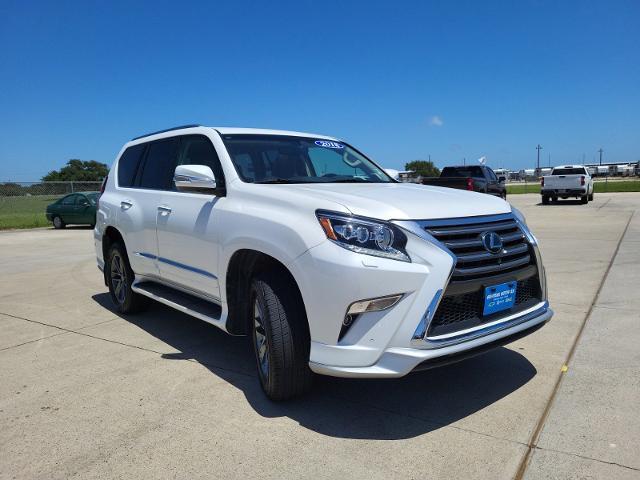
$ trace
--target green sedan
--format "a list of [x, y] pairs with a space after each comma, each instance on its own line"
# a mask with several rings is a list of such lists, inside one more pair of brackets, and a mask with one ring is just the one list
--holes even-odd
[[96, 212], [99, 192], [80, 192], [67, 195], [46, 207], [46, 219], [53, 222], [54, 228], [59, 229], [63, 228], [68, 224], [85, 224], [95, 226], [96, 218]]

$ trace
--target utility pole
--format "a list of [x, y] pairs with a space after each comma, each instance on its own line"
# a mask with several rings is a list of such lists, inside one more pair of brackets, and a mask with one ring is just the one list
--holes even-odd
[[600, 160], [599, 161], [600, 165], [602, 165], [602, 158], [603, 150], [601, 147], [598, 151], [600, 156]]
[[466, 157], [463, 157], [463, 166], [466, 166]]
[[537, 167], [536, 172], [539, 176], [540, 170], [540, 150], [543, 148], [538, 144], [536, 148], [537, 152]]

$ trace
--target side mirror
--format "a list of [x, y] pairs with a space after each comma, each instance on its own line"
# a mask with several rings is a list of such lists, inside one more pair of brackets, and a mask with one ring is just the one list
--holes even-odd
[[174, 182], [178, 191], [188, 192], [213, 193], [216, 188], [216, 182], [215, 177], [210, 167], [203, 165], [181, 165], [176, 167], [174, 175]]
[[498, 178], [498, 182], [500, 183], [504, 183], [506, 181], [506, 177], [504, 176], [499, 176]]

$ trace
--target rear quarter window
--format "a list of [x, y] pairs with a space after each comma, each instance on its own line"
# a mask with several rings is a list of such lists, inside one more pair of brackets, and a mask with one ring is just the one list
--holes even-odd
[[144, 143], [127, 148], [123, 153], [118, 163], [118, 185], [121, 187], [130, 187], [134, 186], [134, 181], [139, 164], [146, 145]]

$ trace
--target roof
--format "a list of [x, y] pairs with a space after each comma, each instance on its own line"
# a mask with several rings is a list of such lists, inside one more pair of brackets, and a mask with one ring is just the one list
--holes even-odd
[[586, 166], [582, 165], [560, 165], [553, 167], [554, 168], [583, 168]]
[[180, 133], [182, 130], [187, 131], [207, 129], [212, 129], [218, 131], [221, 135], [234, 134], [274, 135], [309, 137], [337, 141], [340, 139], [329, 136], [303, 132], [280, 130], [252, 128], [230, 127], [210, 127], [192, 124], [175, 127], [162, 130], [135, 137], [130, 141], [132, 142], [137, 140], [146, 139], [153, 136], [161, 136], [165, 137]]

